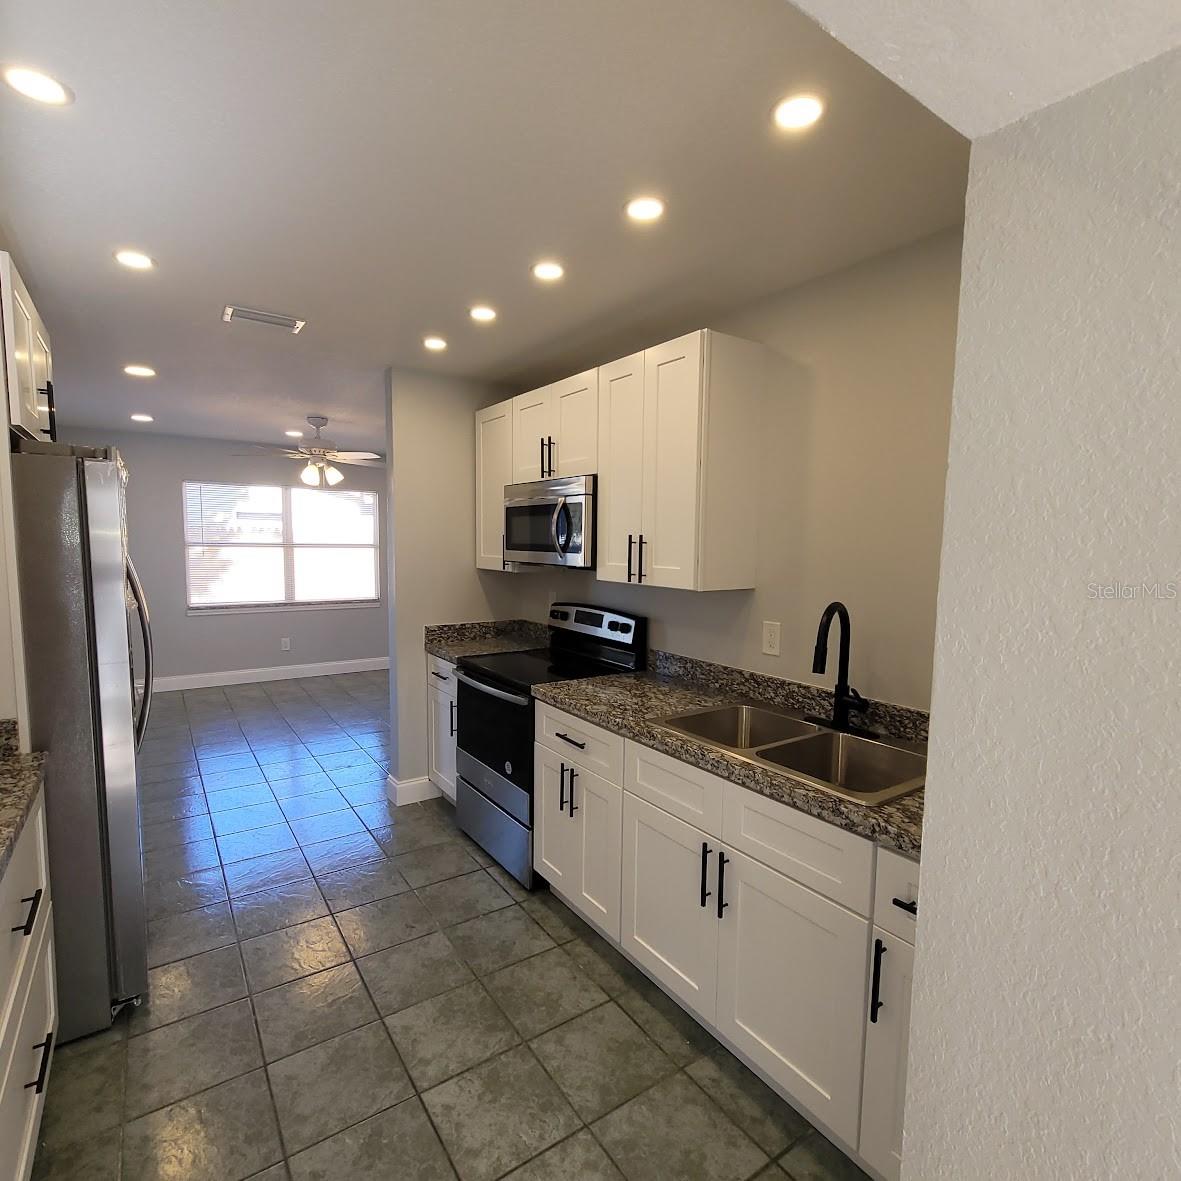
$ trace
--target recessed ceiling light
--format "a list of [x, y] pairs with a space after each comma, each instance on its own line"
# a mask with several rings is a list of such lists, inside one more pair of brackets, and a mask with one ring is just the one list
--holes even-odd
[[532, 269], [533, 275], [539, 280], [546, 282], [552, 282], [561, 279], [564, 274], [564, 267], [559, 263], [552, 260], [543, 260], [535, 264]]
[[285, 435], [290, 438], [302, 438], [304, 433], [300, 430], [285, 430]]
[[657, 220], [663, 215], [665, 206], [661, 199], [651, 196], [642, 196], [630, 200], [626, 207], [627, 216], [634, 221], [641, 222], [652, 222]]
[[114, 257], [120, 264], [131, 269], [140, 270], [152, 269], [155, 265], [154, 260], [145, 253], [132, 249], [121, 249], [115, 252]]
[[20, 67], [10, 67], [4, 71], [4, 79], [10, 87], [32, 100], [49, 105], [65, 105], [70, 103], [74, 96], [70, 90], [54, 79], [38, 71]]
[[[423, 339], [423, 345], [427, 350], [439, 352], [447, 349], [447, 343], [444, 338], [437, 336], [428, 336]], [[474, 312], [473, 308], [473, 318], [476, 318]]]
[[472, 319], [478, 322], [487, 323], [496, 319], [497, 313], [492, 307], [485, 305], [476, 305], [471, 308], [469, 313]]
[[784, 130], [800, 130], [811, 126], [817, 122], [823, 113], [825, 105], [817, 96], [809, 94], [798, 94], [786, 98], [777, 105], [774, 112], [774, 120], [777, 126]]
[[147, 378], [156, 376], [156, 372], [152, 367], [140, 364], [132, 364], [124, 367], [123, 372], [130, 376]]
[[153, 416], [141, 413], [135, 413], [130, 416], [131, 420], [138, 423], [150, 423], [154, 421]]

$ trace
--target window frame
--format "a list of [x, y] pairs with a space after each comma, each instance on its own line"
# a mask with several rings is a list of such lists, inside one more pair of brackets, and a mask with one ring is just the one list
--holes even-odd
[[[377, 607], [382, 604], [382, 547], [380, 494], [372, 489], [338, 489], [308, 488], [287, 484], [255, 484], [229, 480], [184, 479], [181, 484], [182, 560], [184, 566], [186, 615], [203, 616], [213, 614], [247, 614], [318, 610], [360, 609]], [[280, 493], [283, 541], [279, 542], [222, 542], [222, 546], [281, 550], [283, 559], [284, 600], [279, 601], [241, 602], [214, 604], [194, 604], [192, 600], [191, 570], [188, 551], [198, 548], [211, 548], [215, 543], [190, 543], [187, 536], [186, 495], [189, 487], [203, 488], [216, 487], [277, 489]], [[292, 495], [294, 491], [329, 494], [354, 492], [373, 497], [374, 521], [374, 541], [371, 546], [354, 543], [298, 543], [294, 541]], [[291, 598], [295, 590], [295, 556], [297, 549], [373, 549], [375, 596], [355, 599], [321, 599], [302, 601]]]

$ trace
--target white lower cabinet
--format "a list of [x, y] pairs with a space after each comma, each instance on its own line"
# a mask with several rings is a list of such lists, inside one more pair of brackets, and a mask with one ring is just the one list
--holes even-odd
[[723, 846], [726, 859], [723, 890], [725, 909], [718, 924], [718, 978], [715, 1026], [717, 1030], [781, 1085], [785, 1092], [850, 1145], [857, 1142], [861, 1089], [862, 1043], [861, 1032], [866, 991], [865, 967], [869, 920], [743, 854]]
[[695, 827], [626, 792], [623, 805], [623, 873], [621, 946], [669, 991], [709, 1023], [714, 1020], [718, 964], [718, 923], [713, 895], [702, 882], [713, 877], [717, 842]]
[[571, 906], [612, 938], [619, 939], [620, 928], [621, 847], [622, 835], [622, 788], [566, 760], [538, 743], [535, 747], [534, 867]]
[[873, 927], [874, 944], [870, 962], [870, 1007], [867, 1013], [864, 1077], [864, 1098], [859, 1151], [866, 1161], [892, 1181], [900, 1177], [914, 950], [909, 943], [879, 927]]
[[453, 678], [447, 681], [432, 680], [431, 671], [428, 667], [428, 778], [454, 803], [456, 788], [456, 759], [457, 703]]

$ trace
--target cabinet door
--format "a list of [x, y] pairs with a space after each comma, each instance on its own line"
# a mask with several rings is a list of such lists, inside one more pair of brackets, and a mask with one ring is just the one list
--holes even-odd
[[[638, 353], [599, 368], [599, 391], [597, 513], [597, 550], [596, 575], [601, 581], [628, 582], [628, 570], [636, 571], [636, 546], [641, 527], [644, 449], [644, 353]], [[631, 560], [629, 564], [629, 537], [631, 541]]]
[[644, 538], [643, 581], [656, 586], [691, 589], [696, 585], [697, 565], [702, 389], [702, 335], [701, 331], [644, 351], [643, 487], [641, 532]]
[[597, 470], [598, 444], [598, 369], [592, 369], [574, 377], [555, 383], [550, 389], [555, 445], [553, 453], [554, 476], [594, 474]]
[[476, 568], [503, 570], [504, 487], [513, 482], [513, 431], [512, 400], [508, 400], [478, 411], [475, 417], [476, 489]]
[[38, 336], [47, 341], [46, 334], [26, 289], [8, 254], [0, 255], [0, 280], [2, 299], [5, 365], [8, 385], [9, 417], [12, 424], [31, 437], [40, 437], [42, 422], [38, 407], [39, 399], [35, 369]]
[[36, 397], [35, 402], [38, 418], [38, 435], [48, 437], [51, 431], [49, 412], [49, 393], [52, 376], [52, 351], [43, 325], [38, 319], [33, 325], [33, 386]]
[[571, 899], [576, 908], [608, 935], [618, 941], [620, 934], [620, 905], [622, 878], [622, 789], [592, 773], [576, 766], [569, 790], [573, 792], [573, 803], [579, 846], [577, 892]]
[[431, 686], [428, 690], [428, 777], [452, 801], [455, 797], [456, 755], [456, 699], [439, 687]]
[[716, 843], [694, 827], [625, 792], [623, 806], [623, 878], [620, 944], [660, 983], [706, 1021], [714, 1021], [718, 964], [718, 923], [713, 895], [702, 900], [703, 870], [712, 879], [716, 861]]
[[513, 477], [510, 483], [521, 483], [539, 480], [549, 475], [550, 450], [548, 442], [556, 437], [552, 411], [551, 386], [545, 388], [519, 395], [512, 399], [513, 413]]
[[882, 947], [880, 962], [876, 1020], [867, 1020], [860, 1154], [890, 1181], [900, 1177], [901, 1156], [914, 951], [909, 944], [881, 928], [874, 928], [875, 943], [870, 956], [870, 982], [879, 939]]
[[869, 921], [728, 847], [723, 900], [728, 904], [719, 925], [717, 1028], [781, 1086], [799, 1105], [851, 1145], [858, 1140]]
[[535, 745], [534, 780], [534, 870], [546, 879], [559, 893], [572, 902], [578, 897], [580, 870], [578, 864], [581, 852], [578, 812], [571, 816], [567, 804], [567, 787], [570, 765], [543, 746]]

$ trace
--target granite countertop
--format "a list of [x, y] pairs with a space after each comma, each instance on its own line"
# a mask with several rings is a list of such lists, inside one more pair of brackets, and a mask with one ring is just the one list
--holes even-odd
[[648, 720], [715, 704], [733, 704], [738, 700], [735, 695], [695, 682], [666, 678], [648, 672], [597, 677], [535, 685], [533, 697], [600, 727], [712, 773], [906, 855], [917, 858], [920, 854], [924, 794], [922, 790], [878, 806], [865, 806], [796, 781], [786, 775], [752, 763], [692, 737], [660, 727]]
[[16, 750], [15, 723], [0, 722], [0, 877], [6, 871], [14, 848], [22, 832], [33, 803], [41, 787], [44, 759], [43, 754], [21, 754]]
[[461, 657], [503, 652], [523, 651], [548, 646], [548, 632], [545, 626], [522, 620], [488, 622], [429, 626], [425, 628], [424, 645], [426, 652], [454, 664]]

